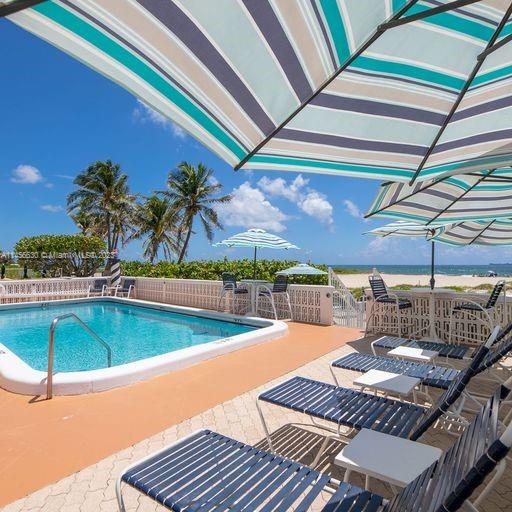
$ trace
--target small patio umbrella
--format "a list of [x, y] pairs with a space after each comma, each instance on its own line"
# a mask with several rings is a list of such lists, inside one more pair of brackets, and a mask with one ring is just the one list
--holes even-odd
[[512, 164], [512, 105], [508, 91], [512, 80], [510, 31], [511, 1], [444, 0], [440, 1], [398, 0], [333, 1], [319, 0], [271, 0], [222, 2], [219, 8], [215, 2], [183, 0], [117, 2], [109, 0], [82, 1], [16, 0], [0, 4], [0, 17], [4, 16], [123, 86], [156, 111], [173, 120], [235, 168], [315, 172], [401, 181], [430, 179], [438, 175], [486, 169]]
[[254, 249], [253, 278], [256, 279], [257, 248], [280, 249], [285, 250], [294, 249], [298, 249], [298, 247], [283, 239], [262, 229], [253, 228], [245, 232], [240, 233], [213, 245], [216, 246], [239, 247], [250, 247]]
[[307, 264], [302, 263], [297, 265], [296, 265], [280, 271], [276, 272], [276, 274], [283, 275], [325, 275], [328, 273]]
[[435, 235], [436, 231], [434, 228], [410, 222], [402, 221], [397, 221], [364, 233], [383, 237], [392, 236], [415, 237], [423, 237], [426, 239], [431, 239], [431, 272], [430, 285], [432, 291], [435, 286], [435, 242], [431, 237]]
[[512, 168], [501, 168], [491, 170], [464, 174], [416, 184], [412, 186], [401, 183], [389, 183], [383, 184], [366, 216], [375, 216], [406, 220], [427, 225], [432, 225], [458, 222], [512, 217]]
[[437, 227], [431, 239], [433, 241], [445, 243], [451, 245], [463, 246], [468, 245], [512, 245], [512, 219], [495, 219], [493, 220], [487, 220], [463, 222], [450, 225]]

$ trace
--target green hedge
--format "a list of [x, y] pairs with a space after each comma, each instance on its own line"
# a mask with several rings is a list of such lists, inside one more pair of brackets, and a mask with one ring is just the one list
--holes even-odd
[[[137, 277], [158, 277], [188, 279], [220, 280], [223, 272], [232, 272], [236, 274], [238, 279], [253, 278], [253, 261], [249, 259], [231, 260], [218, 260], [190, 261], [179, 264], [163, 261], [153, 265], [147, 262], [133, 261], [122, 261], [122, 274]], [[297, 264], [297, 261], [287, 260], [257, 260], [257, 278], [273, 281], [276, 272]], [[328, 280], [326, 276], [290, 276], [290, 283], [301, 284], [327, 284]], [[327, 265], [313, 265], [322, 270], [327, 271]]]

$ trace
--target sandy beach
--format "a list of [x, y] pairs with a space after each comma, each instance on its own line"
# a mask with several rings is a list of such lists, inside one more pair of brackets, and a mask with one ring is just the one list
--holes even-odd
[[[467, 288], [478, 286], [482, 284], [489, 284], [493, 285], [499, 280], [504, 277], [497, 277], [457, 276], [440, 274], [435, 276], [436, 280], [436, 287], [456, 286], [469, 287]], [[407, 284], [421, 286], [429, 286], [430, 275], [385, 274], [381, 274], [387, 285], [391, 287], [403, 284]], [[359, 273], [355, 274], [339, 274], [339, 277], [345, 285], [350, 288], [368, 287], [368, 274], [364, 273]]]

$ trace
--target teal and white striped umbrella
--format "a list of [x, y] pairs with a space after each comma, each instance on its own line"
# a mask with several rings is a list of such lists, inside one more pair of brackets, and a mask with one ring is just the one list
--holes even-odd
[[58, 47], [132, 92], [142, 101], [189, 132], [235, 168], [326, 173], [402, 181], [431, 179], [439, 175], [489, 169], [512, 164], [512, 36], [512, 0], [203, 0], [17, 0], [0, 3], [0, 15]]
[[459, 246], [474, 245], [512, 245], [512, 219], [488, 220], [462, 222], [447, 226], [443, 226], [436, 228], [434, 236], [432, 238], [433, 241]]
[[398, 221], [374, 229], [365, 233], [377, 236], [385, 237], [390, 236], [398, 236], [421, 237], [426, 238], [434, 234], [434, 229], [417, 223], [402, 221]]
[[276, 274], [281, 275], [325, 275], [328, 273], [307, 264], [302, 263], [297, 265], [290, 267], [281, 271], [276, 272]]
[[489, 171], [468, 173], [410, 185], [401, 183], [387, 183], [382, 186], [367, 215], [399, 219], [434, 226], [438, 224], [512, 217], [512, 168], [502, 168]]
[[256, 279], [256, 270], [257, 250], [258, 248], [287, 250], [292, 249], [299, 249], [297, 246], [278, 236], [267, 232], [264, 229], [254, 228], [244, 232], [240, 233], [213, 245], [215, 246], [240, 247], [249, 247], [254, 249], [254, 261], [253, 278]]
[[431, 238], [436, 235], [436, 230], [432, 227], [430, 227], [416, 223], [404, 221], [398, 221], [374, 229], [366, 233], [364, 233], [382, 237], [392, 236], [421, 237], [431, 240], [431, 273], [430, 284], [432, 291], [435, 286], [435, 240]]

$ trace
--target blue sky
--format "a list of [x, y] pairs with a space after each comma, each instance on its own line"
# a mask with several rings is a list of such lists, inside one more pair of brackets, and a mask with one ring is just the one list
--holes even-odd
[[[382, 219], [364, 220], [362, 214], [369, 206], [379, 186], [377, 181], [318, 175], [274, 172], [236, 172], [185, 132], [139, 102], [128, 92], [56, 49], [4, 20], [0, 20], [0, 40], [2, 73], [0, 83], [0, 249], [9, 251], [20, 237], [45, 233], [72, 233], [77, 231], [65, 212], [66, 195], [73, 189], [72, 178], [92, 162], [109, 158], [118, 163], [128, 175], [132, 191], [143, 194], [163, 189], [168, 172], [184, 159], [192, 163], [202, 162], [214, 170], [216, 179], [223, 184], [225, 193], [234, 193], [234, 201], [219, 212], [226, 230], [215, 234], [218, 240], [250, 227], [261, 227], [279, 234], [303, 249], [289, 254], [269, 251], [262, 255], [269, 257], [287, 257], [318, 262], [349, 264], [428, 264], [429, 248], [425, 241], [410, 239], [376, 239], [362, 233], [386, 222]], [[439, 250], [439, 262], [467, 264], [511, 261], [511, 249], [488, 249], [477, 247], [462, 249], [445, 247]], [[243, 249], [220, 250], [211, 246], [199, 230], [192, 240], [188, 258], [244, 257], [248, 255]], [[140, 244], [134, 243], [122, 249], [122, 257], [132, 259], [140, 259]]]

